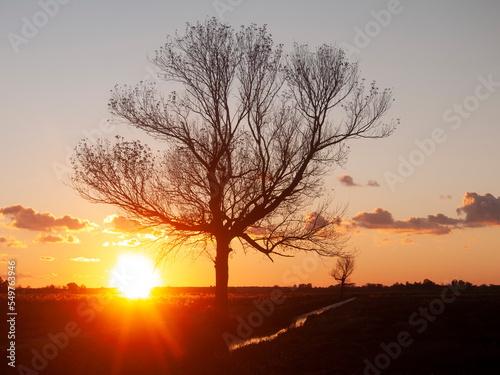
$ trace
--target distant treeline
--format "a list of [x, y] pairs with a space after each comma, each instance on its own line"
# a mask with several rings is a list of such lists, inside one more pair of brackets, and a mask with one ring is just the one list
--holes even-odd
[[[357, 286], [351, 283], [345, 285], [352, 292], [402, 291], [438, 290], [446, 284], [438, 284], [426, 278], [423, 282], [414, 282], [396, 283], [389, 286], [375, 283], [368, 283], [361, 286]], [[269, 293], [273, 290], [280, 289], [286, 292], [309, 293], [329, 293], [339, 288], [341, 285], [331, 285], [327, 287], [316, 287], [309, 283], [290, 286], [279, 286], [277, 285], [265, 287], [259, 286], [247, 286], [229, 287], [229, 293]], [[16, 293], [75, 293], [90, 294], [111, 292], [114, 293], [120, 293], [114, 288], [88, 288], [84, 285], [78, 285], [74, 281], [64, 286], [59, 286], [51, 285], [44, 287], [36, 288], [16, 286]], [[168, 287], [157, 287], [152, 290], [152, 294], [171, 293], [215, 293], [215, 287]], [[451, 285], [464, 286], [473, 290], [500, 290], [500, 286], [492, 284], [488, 285], [484, 284], [478, 286], [467, 281], [459, 280], [452, 280]], [[8, 283], [0, 277], [0, 293], [7, 293]]]

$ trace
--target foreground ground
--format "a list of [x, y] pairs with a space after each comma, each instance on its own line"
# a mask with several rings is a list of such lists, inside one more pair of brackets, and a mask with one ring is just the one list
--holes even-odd
[[[448, 290], [429, 293], [395, 293], [361, 294], [353, 301], [338, 308], [308, 319], [303, 327], [288, 331], [272, 341], [246, 347], [230, 352], [226, 347], [236, 339], [270, 334], [286, 326], [298, 315], [338, 301], [334, 295], [317, 293], [256, 294], [240, 293], [231, 297], [231, 318], [225, 322], [215, 316], [212, 306], [212, 296], [208, 294], [189, 294], [161, 295], [142, 302], [124, 300], [115, 296], [104, 299], [100, 296], [78, 295], [26, 295], [18, 297], [18, 313], [16, 324], [16, 370], [9, 373], [22, 374], [265, 374], [493, 374], [500, 370], [500, 294], [459, 290], [457, 296]], [[1, 374], [10, 371], [3, 354]], [[1, 353], [7, 353], [6, 341], [2, 339]], [[7, 328], [3, 322], [1, 336], [6, 336]]]

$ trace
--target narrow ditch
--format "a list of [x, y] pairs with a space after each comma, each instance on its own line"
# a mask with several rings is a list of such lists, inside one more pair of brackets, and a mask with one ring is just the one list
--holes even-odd
[[335, 308], [352, 301], [356, 299], [354, 296], [353, 298], [346, 300], [330, 305], [321, 308], [299, 316], [295, 318], [293, 322], [287, 327], [282, 329], [275, 333], [271, 335], [261, 337], [253, 338], [248, 339], [237, 343], [232, 344], [229, 349], [233, 351], [246, 346], [259, 343], [273, 340], [280, 335], [285, 332], [291, 329], [300, 327], [304, 325], [306, 321], [310, 316], [318, 315], [328, 310]]

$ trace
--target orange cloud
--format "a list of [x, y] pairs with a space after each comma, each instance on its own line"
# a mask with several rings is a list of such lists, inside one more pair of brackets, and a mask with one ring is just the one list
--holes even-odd
[[70, 259], [71, 261], [82, 262], [100, 262], [100, 259], [98, 258], [93, 258], [77, 257], [78, 258], [74, 258]]
[[16, 275], [17, 278], [34, 278], [34, 277], [31, 273], [27, 272], [21, 272]]
[[0, 237], [0, 244], [2, 244], [7, 247], [11, 247], [26, 248], [27, 246], [25, 243], [17, 240], [12, 236], [7, 237], [9, 238], [4, 237]]
[[15, 228], [37, 231], [51, 232], [55, 230], [62, 230], [77, 231], [94, 227], [88, 220], [83, 220], [67, 215], [57, 218], [48, 212], [40, 213], [31, 208], [27, 208], [20, 205], [14, 205], [12, 206], [0, 208], [0, 214], [10, 219], [11, 221], [10, 225]]
[[40, 260], [45, 261], [51, 261], [55, 260], [55, 258], [50, 256], [42, 256], [41, 255]]
[[139, 231], [143, 228], [141, 224], [138, 220], [133, 219], [129, 219], [123, 216], [114, 214], [110, 215], [104, 219], [104, 223], [112, 225], [110, 229], [105, 229], [105, 232], [118, 234], [125, 233], [135, 233]]
[[34, 240], [33, 242], [37, 242], [45, 244], [48, 243], [72, 243], [74, 244], [79, 243], [79, 240], [75, 237], [71, 235], [64, 237], [60, 235], [54, 235], [42, 233], [40, 233]]
[[374, 245], [379, 246], [384, 246], [390, 244], [391, 240], [390, 239], [386, 237], [382, 238], [377, 237], [379, 236], [374, 235], [373, 237], [373, 241]]
[[399, 242], [403, 244], [414, 244], [415, 242], [411, 239], [407, 237], [399, 239], [396, 241]]

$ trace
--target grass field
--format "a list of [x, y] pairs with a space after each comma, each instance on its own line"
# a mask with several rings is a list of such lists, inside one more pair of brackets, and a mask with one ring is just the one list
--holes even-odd
[[[315, 374], [494, 374], [500, 369], [500, 294], [463, 291], [457, 297], [452, 293], [393, 293], [361, 294], [352, 302], [308, 319], [303, 327], [290, 330], [272, 341], [249, 346], [230, 352], [226, 345], [232, 340], [271, 334], [289, 325], [294, 317], [338, 301], [331, 293], [239, 293], [231, 295], [230, 316], [228, 321], [217, 317], [212, 306], [213, 295], [205, 293], [175, 293], [155, 295], [146, 301], [130, 301], [114, 295], [70, 294], [25, 294], [17, 296], [16, 339], [16, 370], [10, 372], [17, 374]], [[2, 373], [8, 373], [11, 369], [2, 362]], [[2, 339], [2, 354], [9, 348]], [[8, 332], [3, 322], [2, 332]], [[5, 295], [0, 303], [6, 305]]]

